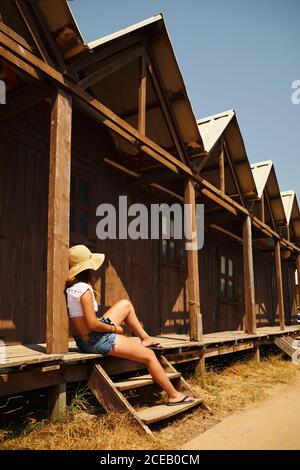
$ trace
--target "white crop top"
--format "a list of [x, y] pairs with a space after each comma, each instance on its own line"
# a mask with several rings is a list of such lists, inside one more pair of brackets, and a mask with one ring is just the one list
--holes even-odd
[[93, 301], [95, 312], [99, 311], [98, 310], [98, 305], [96, 300], [94, 294], [93, 290], [90, 284], [83, 282], [78, 282], [66, 290], [67, 298], [67, 302], [69, 317], [71, 318], [84, 316], [84, 314], [80, 300], [82, 295], [89, 289], [92, 293]]

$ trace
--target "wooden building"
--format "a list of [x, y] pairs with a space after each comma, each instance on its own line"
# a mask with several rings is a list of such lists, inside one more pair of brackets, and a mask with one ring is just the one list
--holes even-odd
[[[87, 356], [69, 348], [68, 320], [63, 292], [68, 268], [68, 247], [83, 242], [93, 250], [106, 252], [106, 260], [98, 287], [101, 294], [100, 308], [107, 308], [120, 298], [127, 297], [133, 302], [142, 321], [151, 334], [170, 338], [165, 348], [176, 350], [178, 358], [185, 355], [184, 349], [192, 348], [192, 358], [202, 358], [199, 349], [213, 343], [212, 356], [220, 343], [226, 343], [227, 352], [235, 352], [237, 341], [249, 341], [249, 349], [260, 337], [270, 341], [271, 335], [296, 333], [298, 326], [286, 328], [285, 323], [294, 323], [293, 311], [283, 295], [287, 285], [285, 265], [300, 266], [297, 216], [287, 221], [274, 179], [272, 167], [263, 185], [257, 190], [255, 171], [251, 170], [235, 113], [231, 111], [196, 122], [184, 83], [163, 18], [159, 15], [106, 37], [85, 45], [66, 0], [0, 0], [0, 79], [4, 80], [7, 88], [7, 105], [0, 105], [1, 184], [0, 220], [0, 338], [8, 345], [9, 357], [1, 369], [50, 362], [65, 368], [65, 375], [49, 370], [48, 379], [39, 371], [35, 380], [27, 381], [27, 387], [52, 386], [55, 405], [59, 401], [66, 381], [87, 377], [86, 368], [66, 373], [76, 361], [87, 360]], [[195, 202], [205, 203], [205, 242], [202, 252], [184, 250], [184, 240], [140, 239], [99, 240], [96, 235], [96, 207], [103, 202], [117, 205], [120, 195], [127, 196], [129, 204], [142, 201], [149, 208], [151, 203], [174, 202], [191, 204], [194, 211], [190, 228], [195, 229]], [[15, 375], [11, 384], [2, 385], [3, 395], [24, 389], [24, 382]], [[276, 320], [280, 328], [259, 332], [257, 327], [276, 327]], [[227, 332], [223, 338], [212, 336], [217, 332]], [[263, 282], [273, 287], [267, 294]], [[25, 354], [23, 348], [16, 345], [31, 345]], [[290, 225], [289, 234], [283, 229]]]

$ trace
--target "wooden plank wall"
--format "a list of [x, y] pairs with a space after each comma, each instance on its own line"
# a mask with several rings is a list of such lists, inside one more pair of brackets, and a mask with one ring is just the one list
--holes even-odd
[[297, 305], [295, 275], [295, 266], [293, 262], [287, 261], [283, 261], [282, 263], [283, 285], [285, 314], [286, 324], [289, 325], [297, 324]]
[[255, 297], [257, 325], [259, 327], [274, 326], [276, 319], [277, 293], [274, 262], [274, 256], [270, 253], [265, 253], [255, 248], [253, 252], [254, 260]]
[[[1, 288], [0, 311], [0, 335], [9, 343], [32, 343], [45, 341], [46, 283], [47, 253], [47, 213], [49, 150], [50, 108], [46, 105], [40, 105], [19, 116], [15, 123], [8, 128], [3, 126], [0, 131], [1, 144], [1, 187], [5, 196], [0, 203], [1, 212], [0, 229], [0, 283]], [[142, 322], [152, 335], [161, 332], [161, 311], [165, 317], [184, 310], [186, 275], [175, 269], [172, 274], [168, 273], [163, 291], [159, 288], [160, 254], [160, 240], [110, 240], [100, 241], [93, 237], [86, 239], [73, 239], [71, 243], [86, 243], [95, 251], [106, 252], [107, 258], [101, 273], [101, 278], [98, 286], [101, 293], [101, 308], [105, 310], [121, 298], [127, 298], [132, 301]], [[116, 150], [112, 143], [109, 133], [79, 113], [75, 111], [73, 125], [72, 173], [80, 174], [91, 181], [92, 193], [94, 203], [93, 214], [100, 202], [108, 202], [117, 203], [118, 194], [129, 195], [128, 203], [143, 202], [148, 205], [152, 202], [163, 202], [163, 197], [156, 192], [128, 188], [129, 179], [99, 165], [102, 158], [116, 156]], [[92, 222], [94, 233], [97, 221], [96, 216]]]
[[[105, 311], [109, 307], [122, 298], [128, 298], [134, 305], [138, 315], [147, 330], [152, 334], [160, 334], [161, 310], [164, 301], [171, 295], [168, 289], [164, 293], [165, 298], [161, 299], [159, 285], [160, 240], [99, 240], [95, 238], [89, 242], [93, 250], [106, 253], [106, 260], [101, 270], [101, 277], [98, 287], [101, 293], [101, 310]], [[112, 143], [109, 133], [104, 129], [100, 129], [93, 121], [89, 121], [84, 115], [75, 112], [73, 132], [73, 172], [77, 171], [93, 180], [93, 197], [95, 201], [94, 214], [97, 205], [103, 202], [111, 203], [117, 206], [119, 195], [128, 195], [128, 204], [142, 201], [148, 208], [151, 202], [162, 202], [162, 197], [155, 191], [145, 191], [139, 188], [128, 188], [133, 179], [100, 165], [105, 157], [110, 159], [116, 157], [116, 150]], [[92, 223], [92, 231], [95, 232], [96, 224], [99, 218], [95, 218]], [[74, 243], [81, 242], [73, 237], [70, 242]]]
[[[243, 273], [243, 265], [242, 248], [240, 244], [220, 235], [214, 231], [205, 232], [204, 246], [199, 255], [200, 289], [203, 294], [201, 300], [201, 308], [203, 316], [203, 327], [204, 333], [209, 333], [218, 331], [235, 330], [244, 329], [242, 324], [244, 308]], [[230, 257], [234, 260], [235, 268], [236, 301], [232, 303], [222, 302], [219, 296], [219, 258], [221, 254]]]
[[0, 164], [0, 185], [1, 189], [0, 208], [0, 336], [8, 343], [38, 341], [44, 340], [46, 310], [47, 218], [49, 142], [50, 107], [46, 104], [33, 107], [30, 111], [22, 113], [8, 125], [2, 125], [0, 129], [0, 143], [1, 147]]

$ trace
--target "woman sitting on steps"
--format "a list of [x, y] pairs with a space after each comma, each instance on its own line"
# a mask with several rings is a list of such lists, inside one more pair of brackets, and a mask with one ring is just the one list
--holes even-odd
[[[69, 250], [69, 278], [66, 288], [67, 303], [70, 321], [71, 332], [79, 349], [85, 352], [113, 356], [142, 363], [147, 367], [154, 381], [161, 386], [168, 396], [168, 405], [172, 405], [194, 402], [193, 398], [175, 389], [169, 379], [151, 347], [160, 345], [149, 336], [141, 325], [136, 315], [133, 305], [127, 300], [120, 300], [116, 303], [101, 317], [97, 318], [98, 305], [95, 299], [92, 283], [91, 270], [95, 271], [99, 269], [105, 258], [105, 254], [92, 253], [85, 245], [76, 245]], [[125, 324], [142, 341], [138, 343], [125, 336], [121, 325]]]

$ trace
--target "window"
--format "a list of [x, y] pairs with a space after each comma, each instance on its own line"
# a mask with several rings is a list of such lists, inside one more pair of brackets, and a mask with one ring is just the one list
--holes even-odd
[[220, 258], [220, 283], [219, 285], [221, 298], [225, 300], [235, 300], [234, 272], [234, 267], [232, 258], [221, 255]]
[[72, 175], [71, 180], [71, 193], [70, 216], [70, 230], [72, 234], [76, 236], [87, 237], [91, 234], [89, 229], [90, 225], [90, 186], [89, 182], [76, 175]]
[[[165, 239], [162, 239], [162, 259], [164, 262], [168, 262], [175, 263], [178, 261], [178, 246], [176, 242], [179, 241], [174, 238], [174, 215], [173, 211], [170, 215], [170, 234], [169, 238]], [[162, 234], [167, 233], [167, 221], [163, 216], [162, 221]]]

